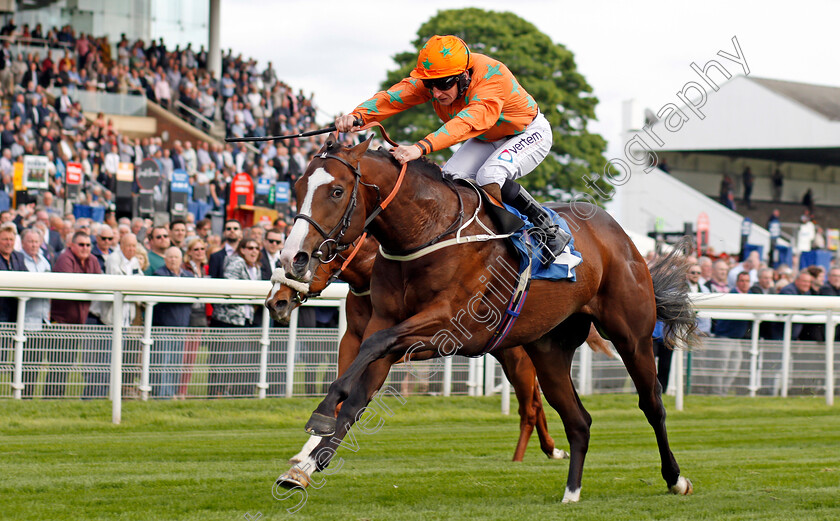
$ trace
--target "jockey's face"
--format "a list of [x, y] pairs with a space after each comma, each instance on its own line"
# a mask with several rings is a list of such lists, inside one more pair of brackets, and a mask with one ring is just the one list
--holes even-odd
[[431, 91], [433, 96], [442, 106], [446, 106], [450, 105], [454, 102], [457, 97], [458, 93], [458, 86], [457, 81], [453, 86], [446, 90], [441, 90], [434, 86]]

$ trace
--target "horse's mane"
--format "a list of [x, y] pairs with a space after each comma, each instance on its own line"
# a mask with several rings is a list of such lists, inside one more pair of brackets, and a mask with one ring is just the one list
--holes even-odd
[[[441, 168], [435, 163], [424, 156], [409, 163], [409, 168], [414, 172], [437, 181], [443, 181]], [[387, 149], [381, 147], [375, 150], [368, 150], [365, 154], [375, 157], [388, 160], [399, 170], [400, 164], [391, 154]]]

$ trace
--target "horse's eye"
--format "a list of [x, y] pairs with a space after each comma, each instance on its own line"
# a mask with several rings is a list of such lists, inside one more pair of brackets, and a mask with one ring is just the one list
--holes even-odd
[[331, 197], [336, 199], [340, 198], [343, 194], [344, 193], [344, 189], [340, 187], [334, 187], [331, 193]]

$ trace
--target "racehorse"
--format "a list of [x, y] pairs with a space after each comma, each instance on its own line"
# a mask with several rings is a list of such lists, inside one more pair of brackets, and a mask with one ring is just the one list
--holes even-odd
[[[358, 354], [365, 328], [370, 320], [372, 311], [369, 291], [374, 262], [379, 244], [374, 238], [358, 239], [351, 253], [345, 257], [339, 254], [329, 262], [318, 266], [311, 282], [307, 284], [288, 279], [282, 270], [276, 270], [272, 277], [272, 288], [264, 303], [274, 319], [282, 323], [288, 323], [292, 311], [305, 300], [318, 296], [334, 280], [339, 279], [350, 284], [350, 289], [346, 301], [347, 328], [339, 343], [338, 358], [338, 376], [341, 376]], [[536, 379], [536, 370], [522, 347], [515, 347], [493, 353], [513, 386], [519, 404], [520, 434], [512, 461], [517, 462], [522, 461], [531, 435], [536, 427], [541, 449], [549, 459], [562, 459], [568, 456], [566, 452], [555, 447], [555, 443], [549, 434], [541, 395]], [[609, 348], [593, 327], [587, 342], [594, 351], [611, 355]], [[289, 460], [290, 465], [300, 464], [321, 439], [313, 435], [298, 454]], [[299, 473], [293, 471], [288, 478], [302, 477]]]
[[[295, 185], [298, 216], [279, 259], [289, 277], [310, 281], [318, 264], [337, 245], [348, 245], [367, 229], [381, 244], [371, 285], [372, 317], [367, 326], [358, 356], [334, 383], [305, 426], [308, 433], [324, 437], [303, 465], [307, 473], [326, 468], [336, 451], [331, 444], [343, 439], [387, 377], [390, 367], [408, 353], [430, 357], [460, 354], [473, 357], [483, 353], [500, 320], [499, 303], [507, 303], [512, 285], [508, 273], [517, 271], [519, 263], [502, 240], [484, 240], [493, 226], [474, 186], [457, 186], [441, 176], [439, 167], [420, 159], [402, 169], [386, 150], [368, 151], [370, 139], [352, 148], [343, 148], [330, 137]], [[668, 442], [660, 387], [657, 380], [651, 336], [657, 319], [665, 323], [664, 342], [671, 347], [678, 341], [694, 344], [694, 315], [685, 287], [685, 260], [676, 249], [650, 269], [620, 226], [604, 211], [590, 204], [556, 206], [571, 227], [583, 262], [576, 267], [576, 281], [533, 281], [517, 320], [497, 350], [522, 344], [534, 364], [542, 390], [550, 405], [560, 414], [570, 446], [570, 463], [563, 503], [579, 501], [583, 467], [590, 435], [591, 418], [576, 393], [570, 374], [574, 351], [587, 336], [592, 322], [612, 341], [638, 391], [640, 407], [654, 431], [659, 450], [662, 475], [670, 492], [687, 495], [694, 490], [690, 481], [682, 475]], [[335, 406], [343, 402], [337, 418]]]

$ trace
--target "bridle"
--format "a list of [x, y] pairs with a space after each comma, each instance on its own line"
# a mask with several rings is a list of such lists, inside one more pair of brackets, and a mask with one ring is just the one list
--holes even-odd
[[[347, 257], [342, 257], [344, 261], [338, 269], [328, 274], [327, 282], [321, 290], [313, 291], [309, 291], [305, 293], [295, 290], [294, 296], [291, 301], [299, 305], [301, 305], [309, 299], [319, 297], [326, 288], [341, 277], [342, 273], [346, 270], [349, 265], [360, 250], [367, 237], [366, 231], [357, 241], [355, 246]], [[351, 287], [350, 291], [357, 295], [363, 295], [369, 293], [369, 289], [365, 291], [360, 291], [355, 288]], [[347, 249], [350, 245], [346, 245], [343, 249]], [[333, 257], [340, 256], [337, 252]]]
[[[343, 158], [326, 152], [326, 151], [316, 156], [322, 159], [334, 159], [345, 165], [354, 175], [354, 185], [350, 199], [340, 220], [328, 233], [311, 217], [305, 214], [298, 214], [294, 217], [294, 221], [301, 219], [311, 224], [324, 240], [313, 253], [312, 256], [318, 259], [323, 265], [333, 261], [338, 253], [348, 248], [350, 244], [340, 244], [349, 227], [358, 201], [358, 188], [361, 181], [361, 174], [358, 168]], [[365, 227], [369, 224], [366, 220]], [[380, 192], [377, 187], [377, 194]]]
[[[392, 191], [386, 199], [382, 202], [380, 190], [377, 185], [364, 183], [361, 179], [362, 175], [358, 168], [342, 157], [329, 153], [328, 149], [315, 156], [324, 160], [332, 159], [338, 161], [348, 168], [354, 174], [354, 183], [352, 193], [341, 219], [328, 233], [310, 216], [303, 214], [298, 214], [294, 217], [294, 221], [302, 219], [311, 224], [324, 240], [311, 255], [316, 258], [323, 264], [331, 263], [339, 253], [347, 249], [351, 244], [342, 244], [341, 241], [349, 228], [352, 220], [352, 216], [358, 203], [358, 192], [360, 184], [373, 188], [377, 194], [377, 206], [364, 222], [363, 230], [367, 230], [369, 225], [388, 205], [396, 195], [402, 183], [408, 164], [403, 164], [396, 183]], [[373, 122], [363, 126], [358, 130], [365, 130], [375, 126], [379, 128], [384, 140], [394, 146], [399, 145], [390, 138], [382, 125], [377, 122]]]

